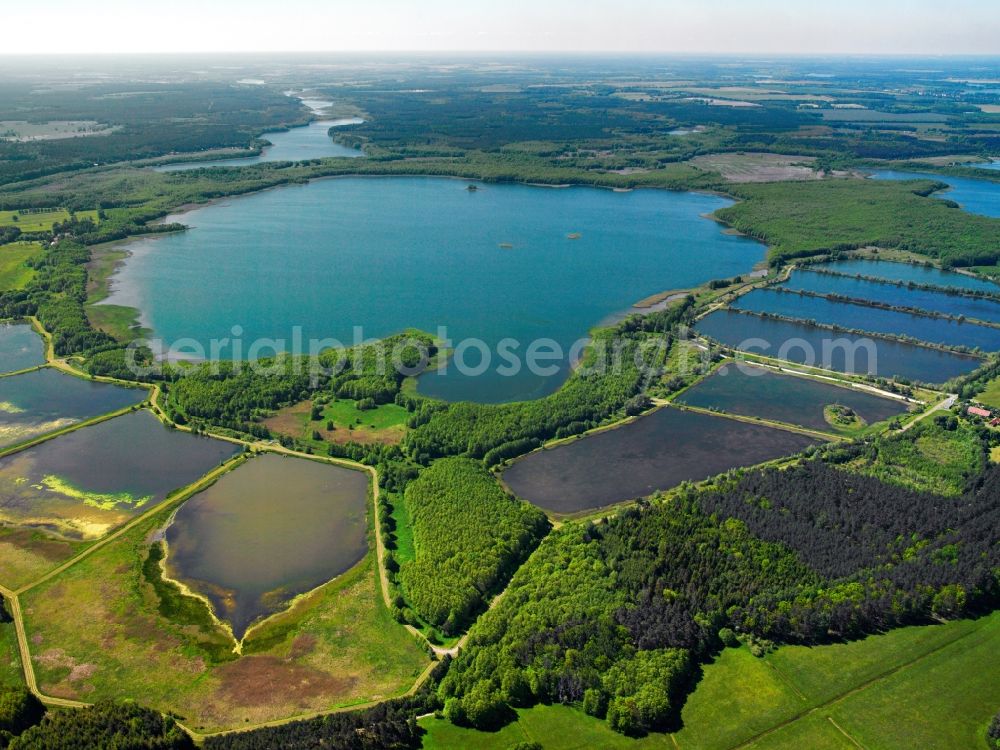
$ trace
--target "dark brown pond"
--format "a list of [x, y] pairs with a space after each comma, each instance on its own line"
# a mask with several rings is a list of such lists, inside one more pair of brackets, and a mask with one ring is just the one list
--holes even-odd
[[801, 434], [719, 417], [667, 407], [619, 428], [605, 431], [555, 448], [534, 453], [516, 462], [504, 472], [503, 479], [515, 494], [549, 511], [566, 514], [597, 508], [671, 488], [686, 480], [701, 480], [735, 467], [752, 465], [797, 452], [818, 441]]
[[167, 568], [170, 575], [209, 599], [217, 616], [231, 624], [235, 637], [240, 640], [253, 621], [282, 609], [293, 597], [321, 585], [355, 565], [367, 553], [366, 518], [369, 476], [363, 472], [308, 460], [269, 454], [252, 459], [182, 505], [166, 532], [168, 547]]

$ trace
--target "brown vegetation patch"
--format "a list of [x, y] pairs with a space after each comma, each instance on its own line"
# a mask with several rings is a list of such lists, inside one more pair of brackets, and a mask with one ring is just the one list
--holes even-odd
[[325, 430], [325, 421], [311, 422], [309, 418], [313, 402], [307, 400], [280, 410], [262, 422], [274, 434], [284, 435], [298, 439], [310, 439], [314, 429], [319, 433], [323, 441], [340, 445], [351, 442], [365, 444], [398, 445], [405, 435], [405, 427], [398, 425], [381, 429], [377, 429], [357, 424], [351, 429], [340, 425], [333, 430]]
[[73, 546], [67, 542], [40, 536], [34, 531], [26, 529], [18, 529], [3, 534], [0, 538], [0, 543], [9, 544], [18, 548], [27, 550], [49, 561], [55, 562], [63, 560], [73, 552]]
[[824, 175], [813, 168], [814, 157], [765, 153], [723, 153], [721, 154], [708, 154], [691, 159], [688, 164], [706, 170], [718, 172], [729, 182], [754, 182], [797, 181], [821, 179]]
[[344, 695], [351, 689], [356, 681], [355, 677], [335, 677], [320, 671], [271, 656], [246, 656], [220, 667], [216, 673], [221, 682], [218, 691], [219, 695], [229, 703], [239, 706], [260, 706], [273, 704], [276, 700], [283, 703], [303, 704], [316, 697]]

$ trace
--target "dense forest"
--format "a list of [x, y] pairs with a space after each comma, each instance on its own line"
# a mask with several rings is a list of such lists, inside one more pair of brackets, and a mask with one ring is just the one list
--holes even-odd
[[0, 84], [0, 121], [38, 123], [66, 121], [94, 122], [101, 135], [26, 141], [0, 139], [0, 184], [122, 161], [154, 157], [175, 152], [192, 152], [225, 147], [248, 148], [262, 131], [305, 122], [305, 112], [298, 101], [268, 88], [209, 82], [177, 84], [150, 81], [128, 84], [105, 83], [79, 87], [62, 87], [41, 92], [34, 82], [20, 83], [9, 81]]
[[174, 720], [158, 712], [132, 703], [103, 701], [89, 708], [54, 711], [46, 714], [44, 719], [21, 732], [10, 741], [9, 750], [92, 750], [96, 748], [118, 748], [134, 750], [192, 750], [195, 746], [189, 735], [178, 726]]
[[406, 486], [404, 500], [411, 525], [415, 551], [414, 559], [402, 563], [399, 575], [406, 597], [419, 615], [451, 636], [468, 624], [471, 618], [485, 607], [489, 596], [498, 592], [549, 529], [548, 519], [540, 509], [509, 496], [480, 462], [462, 458], [438, 460]]
[[774, 265], [793, 258], [869, 246], [897, 248], [923, 254], [954, 266], [988, 265], [1000, 260], [1000, 220], [959, 211], [930, 194], [944, 185], [925, 181], [901, 182], [866, 180], [837, 180], [800, 183], [773, 183], [736, 186], [732, 191], [742, 201], [717, 212], [718, 217], [735, 228], [770, 245], [769, 258]]
[[814, 643], [859, 635], [931, 617], [954, 617], [994, 608], [1000, 595], [995, 572], [1000, 562], [993, 535], [1000, 524], [1000, 466], [992, 465], [974, 478], [965, 494], [951, 498], [913, 491], [849, 473], [817, 460], [785, 470], [737, 471], [700, 490], [688, 489], [670, 500], [639, 505], [601, 523], [571, 524], [551, 534], [514, 578], [502, 603], [480, 619], [440, 690], [451, 720], [483, 728], [505, 722], [514, 706], [550, 701], [581, 704], [586, 712], [606, 717], [614, 729], [628, 733], [670, 727], [701, 661], [723, 645], [741, 638], [757, 650], [776, 642]]

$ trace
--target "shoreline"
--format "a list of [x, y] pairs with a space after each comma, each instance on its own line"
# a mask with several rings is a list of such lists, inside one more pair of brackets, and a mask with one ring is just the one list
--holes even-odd
[[[413, 174], [338, 174], [313, 177], [304, 182], [273, 185], [249, 192], [215, 197], [203, 202], [185, 202], [148, 224], [178, 223], [183, 225], [185, 231], [197, 227], [183, 222], [187, 216], [202, 209], [225, 205], [229, 200], [264, 194], [269, 191], [294, 187], [305, 187], [315, 182], [348, 179], [414, 179], [425, 180], [444, 179], [478, 185], [482, 190], [495, 185], [516, 185], [563, 190], [577, 188], [595, 188], [607, 190], [614, 193], [633, 192], [632, 188], [625, 191], [609, 186], [562, 183], [558, 184], [523, 182], [485, 182], [481, 179], [457, 175]], [[136, 235], [105, 244], [125, 253], [93, 294], [103, 292], [103, 296], [93, 306], [112, 305], [136, 310], [136, 319], [146, 335], [155, 337], [156, 331], [147, 309], [137, 306], [134, 298], [141, 296], [138, 290], [129, 290], [123, 287], [121, 275], [128, 262], [135, 254], [134, 247], [145, 240], [156, 240], [174, 233], [157, 233]], [[614, 325], [632, 314], [644, 315], [664, 309], [692, 290], [674, 288], [647, 296], [623, 308], [611, 311], [584, 329], [587, 333]], [[737, 202], [732, 196], [709, 190], [681, 190], [659, 187], [650, 187], [645, 189], [697, 194], [722, 198], [729, 201]], [[744, 274], [751, 274], [757, 267], [766, 262], [767, 245], [749, 236], [739, 235], [763, 248], [764, 258], [756, 261]], [[698, 214], [697, 218], [710, 220], [724, 227], [726, 223], [709, 213]], [[559, 386], [571, 375], [573, 368], [569, 367]], [[412, 327], [404, 326], [398, 332], [403, 332]], [[536, 400], [545, 396], [536, 396], [527, 400]]]

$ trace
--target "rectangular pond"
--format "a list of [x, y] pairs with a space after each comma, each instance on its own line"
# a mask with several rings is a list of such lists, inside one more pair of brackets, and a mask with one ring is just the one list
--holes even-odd
[[789, 281], [780, 284], [781, 288], [810, 291], [823, 294], [836, 294], [858, 299], [865, 299], [891, 305], [911, 307], [990, 322], [1000, 323], [1000, 300], [962, 296], [945, 292], [913, 288], [848, 276], [843, 276], [804, 269], [794, 271]]
[[751, 352], [800, 364], [853, 374], [865, 374], [884, 377], [900, 377], [926, 383], [943, 383], [957, 376], [966, 374], [983, 364], [979, 358], [880, 338], [836, 332], [808, 324], [771, 319], [730, 310], [719, 310], [701, 319], [696, 325], [697, 331], [735, 349]]
[[707, 378], [686, 391], [677, 400], [682, 403], [746, 416], [759, 417], [823, 431], [838, 430], [837, 425], [827, 420], [824, 407], [836, 404], [851, 408], [867, 425], [890, 419], [906, 412], [908, 406], [904, 401], [890, 398], [805, 377], [778, 373], [771, 370], [742, 363], [727, 363]]
[[621, 427], [600, 432], [550, 449], [538, 451], [514, 462], [503, 474], [503, 480], [516, 495], [549, 511], [560, 513], [570, 513], [599, 508], [673, 487], [687, 480], [702, 480], [736, 467], [752, 465], [798, 452], [819, 441], [803, 434], [675, 408], [665, 407]]
[[46, 362], [44, 341], [30, 325], [25, 323], [0, 322], [0, 373], [14, 372], [43, 364]]
[[[658, 190], [623, 193], [586, 187], [558, 189], [514, 184], [488, 184], [470, 192], [468, 182], [443, 178], [397, 177], [374, 178], [352, 177], [316, 181], [229, 199], [170, 218], [192, 226], [190, 230], [129, 243], [131, 255], [113, 281], [114, 290], [108, 302], [141, 308], [143, 323], [168, 344], [190, 336], [208, 351], [211, 340], [241, 338], [243, 357], [251, 356], [254, 342], [292, 350], [296, 329], [307, 351], [309, 339], [354, 343], [358, 326], [364, 338], [380, 338], [412, 327], [438, 334], [441, 326], [456, 354], [445, 374], [427, 373], [418, 380], [420, 393], [451, 400], [506, 401], [539, 397], [557, 389], [569, 372], [569, 352], [598, 322], [644, 298], [668, 289], [688, 289], [711, 279], [747, 273], [766, 253], [762, 244], [726, 233], [705, 215], [731, 203], [719, 196]], [[528, 349], [538, 341], [547, 356], [555, 343], [563, 353], [528, 366]], [[228, 359], [235, 354], [231, 345], [219, 353]], [[518, 366], [511, 366], [504, 355], [513, 353]]]
[[145, 388], [128, 388], [117, 385], [81, 379], [50, 368], [42, 369], [0, 379], [0, 449], [64, 427], [140, 403], [146, 399], [148, 392]]
[[269, 454], [251, 459], [184, 503], [166, 530], [168, 575], [208, 599], [217, 616], [231, 625], [235, 638], [241, 639], [252, 622], [284, 608], [289, 600], [324, 583], [346, 571], [363, 558], [367, 550], [366, 515], [370, 476], [365, 472], [308, 460]]
[[979, 348], [985, 351], [1000, 350], [1000, 329], [946, 319], [936, 318], [889, 310], [879, 309], [804, 295], [785, 293], [771, 289], [756, 289], [738, 298], [732, 307], [752, 312], [764, 312], [874, 333], [904, 335], [933, 344]]
[[953, 271], [947, 271], [931, 266], [901, 262], [857, 259], [828, 262], [823, 267], [841, 274], [869, 276], [891, 280], [950, 287], [969, 290], [996, 293], [1000, 292], [1000, 285], [987, 279]]
[[240, 445], [166, 428], [147, 410], [139, 410], [92, 426], [83, 428], [0, 459], [0, 523], [35, 529], [70, 539], [96, 539], [140, 512], [147, 510], [165, 499], [172, 491], [187, 486], [243, 449]]

